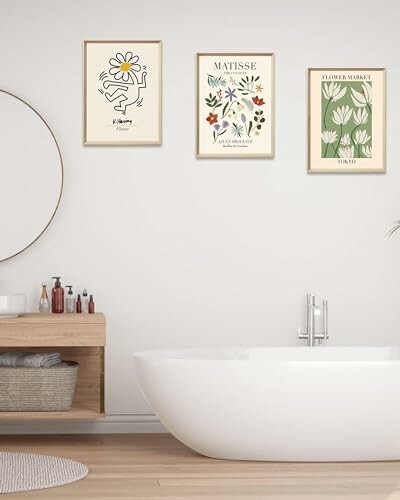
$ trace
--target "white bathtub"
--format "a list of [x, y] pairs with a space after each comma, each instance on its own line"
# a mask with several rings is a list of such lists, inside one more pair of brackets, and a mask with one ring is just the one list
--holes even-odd
[[139, 383], [150, 404], [166, 428], [187, 446], [206, 456], [227, 459], [279, 461], [351, 461], [400, 460], [400, 347], [310, 347], [280, 348], [236, 348], [205, 350], [164, 350], [135, 353], [134, 358]]

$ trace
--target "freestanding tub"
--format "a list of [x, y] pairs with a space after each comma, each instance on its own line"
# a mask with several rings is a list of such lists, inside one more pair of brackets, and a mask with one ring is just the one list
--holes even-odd
[[285, 347], [281, 348], [234, 348], [206, 350], [198, 349], [149, 351], [133, 354], [138, 379], [145, 396], [165, 427], [182, 442], [203, 455], [223, 459], [278, 461], [367, 461], [400, 459], [400, 347]]

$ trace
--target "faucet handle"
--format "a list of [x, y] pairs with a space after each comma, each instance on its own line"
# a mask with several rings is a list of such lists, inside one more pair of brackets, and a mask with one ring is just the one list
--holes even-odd
[[325, 339], [329, 339], [328, 328], [328, 301], [329, 300], [325, 299], [323, 301], [323, 327]]
[[298, 330], [298, 339], [308, 339], [308, 335], [307, 333], [303, 333], [301, 327], [299, 327]]

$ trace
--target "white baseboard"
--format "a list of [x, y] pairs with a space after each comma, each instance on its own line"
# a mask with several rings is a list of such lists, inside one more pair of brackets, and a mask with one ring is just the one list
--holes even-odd
[[39, 421], [20, 421], [0, 423], [0, 434], [80, 434], [101, 433], [105, 434], [110, 433], [163, 433], [167, 432], [155, 415], [151, 414], [107, 414], [103, 419], [95, 421], [51, 421], [47, 420]]

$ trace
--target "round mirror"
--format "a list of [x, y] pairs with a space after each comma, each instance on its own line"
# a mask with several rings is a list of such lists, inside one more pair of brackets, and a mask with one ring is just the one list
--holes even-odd
[[23, 100], [5, 91], [0, 90], [0, 253], [0, 262], [17, 255], [34, 243], [43, 233], [50, 223], [57, 209], [61, 197], [63, 182], [63, 170], [61, 154], [55, 138], [51, 130], [39, 113]]

